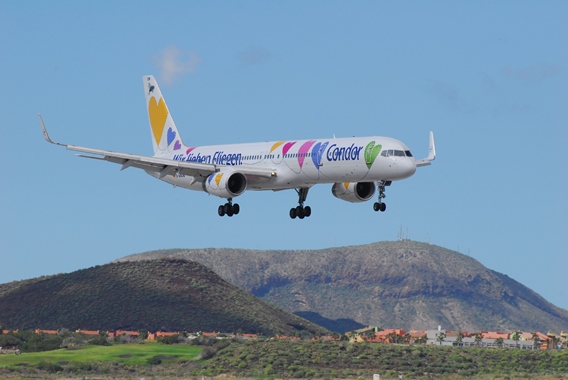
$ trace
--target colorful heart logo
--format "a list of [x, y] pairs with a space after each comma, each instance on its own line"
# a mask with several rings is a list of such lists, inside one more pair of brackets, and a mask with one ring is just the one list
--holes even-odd
[[177, 140], [174, 145], [174, 150], [178, 150], [181, 149], [181, 145], [179, 140]]
[[312, 152], [312, 160], [314, 164], [319, 171], [321, 164], [321, 162], [323, 157], [323, 153], [327, 147], [329, 143], [330, 142], [325, 142], [323, 145], [320, 141], [313, 147]]
[[223, 173], [220, 173], [215, 176], [215, 182], [218, 187], [219, 185], [219, 184], [223, 176]]
[[169, 128], [167, 134], [167, 145], [169, 146], [174, 140], [176, 136], [176, 132], [171, 128]]
[[166, 121], [168, 114], [168, 110], [164, 101], [162, 97], [157, 103], [155, 97], [151, 97], [149, 101], [148, 108], [150, 122], [154, 138], [157, 144], [159, 145], [161, 140]]
[[305, 158], [311, 147], [315, 142], [314, 140], [310, 140], [312, 141], [308, 141], [302, 145], [299, 149], [298, 154], [299, 152], [298, 158], [298, 162], [300, 167], [302, 169]]
[[284, 155], [288, 154], [287, 153], [290, 149], [296, 142], [290, 142], [286, 143], [283, 147], [283, 151], [282, 149], [283, 155]]
[[284, 143], [284, 141], [281, 141], [274, 143], [270, 150], [270, 154], [271, 153], [277, 148]]
[[379, 153], [381, 151], [382, 147], [380, 144], [375, 146], [375, 142], [373, 141], [372, 141], [365, 147], [364, 154], [365, 161], [368, 168], [369, 169], [370, 169]]

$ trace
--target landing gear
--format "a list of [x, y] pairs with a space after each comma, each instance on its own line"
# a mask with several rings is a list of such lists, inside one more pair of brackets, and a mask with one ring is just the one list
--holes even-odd
[[232, 204], [232, 199], [228, 199], [228, 202], [223, 205], [220, 205], [218, 209], [218, 215], [222, 217], [222, 216], [226, 215], [230, 217], [239, 214], [240, 210], [240, 206], [237, 204]]
[[304, 203], [307, 197], [308, 192], [309, 188], [301, 188], [296, 190], [299, 197], [298, 201], [299, 205], [295, 208], [291, 208], [289, 214], [292, 219], [295, 219], [297, 216], [300, 220], [311, 215], [311, 210], [310, 206], [304, 207]]
[[381, 181], [377, 182], [379, 193], [378, 198], [378, 202], [373, 203], [373, 207], [374, 211], [379, 211], [384, 212], [386, 209], [386, 205], [387, 204], [382, 201], [386, 196], [385, 192], [385, 188], [386, 186], [390, 186], [391, 182], [392, 181]]

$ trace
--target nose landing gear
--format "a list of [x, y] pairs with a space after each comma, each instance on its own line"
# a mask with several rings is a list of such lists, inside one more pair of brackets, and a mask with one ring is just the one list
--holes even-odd
[[387, 204], [382, 201], [386, 196], [385, 192], [385, 188], [386, 186], [390, 186], [391, 182], [392, 181], [381, 181], [377, 182], [379, 193], [378, 198], [378, 202], [373, 203], [373, 207], [374, 211], [379, 211], [384, 212], [386, 209], [386, 205]]
[[304, 207], [304, 203], [307, 197], [308, 192], [309, 188], [301, 188], [295, 190], [298, 194], [299, 198], [298, 202], [299, 204], [296, 208], [291, 208], [289, 214], [292, 219], [295, 219], [297, 216], [300, 220], [311, 215], [311, 210], [310, 206]]
[[227, 203], [223, 204], [225, 205], [220, 205], [218, 209], [218, 215], [222, 217], [222, 216], [226, 215], [230, 217], [239, 214], [240, 210], [240, 206], [236, 203], [232, 205], [232, 198], [229, 198]]

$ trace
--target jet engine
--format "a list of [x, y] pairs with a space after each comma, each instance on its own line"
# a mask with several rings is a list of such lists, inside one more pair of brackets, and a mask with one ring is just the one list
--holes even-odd
[[345, 182], [343, 183], [334, 183], [332, 188], [332, 192], [335, 197], [340, 199], [346, 201], [353, 203], [357, 203], [367, 201], [372, 198], [375, 192], [376, 187], [374, 182], [359, 182], [355, 183], [351, 182]]
[[212, 174], [204, 180], [202, 185], [205, 192], [223, 198], [229, 199], [240, 195], [247, 189], [247, 179], [243, 174], [235, 171], [224, 171]]

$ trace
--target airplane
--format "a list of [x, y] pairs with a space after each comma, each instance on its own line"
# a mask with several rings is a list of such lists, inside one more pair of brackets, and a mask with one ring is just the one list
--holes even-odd
[[373, 210], [384, 212], [386, 208], [385, 197], [385, 187], [391, 185], [392, 181], [402, 180], [412, 176], [418, 167], [430, 165], [436, 157], [433, 132], [429, 135], [429, 155], [416, 161], [406, 144], [392, 138], [381, 136], [299, 140], [286, 140], [240, 144], [207, 146], [187, 145], [183, 142], [155, 78], [151, 75], [145, 75], [143, 81], [154, 155], [148, 156], [109, 151], [54, 142], [49, 136], [41, 115], [38, 115], [44, 136], [47, 142], [65, 147], [69, 150], [80, 152], [79, 157], [104, 160], [121, 165], [121, 170], [131, 167], [142, 169], [152, 176], [172, 185], [208, 193], [227, 200], [218, 207], [218, 215], [231, 217], [240, 213], [240, 206], [232, 200], [248, 190], [278, 190], [295, 189], [298, 195], [298, 206], [290, 208], [289, 217], [303, 219], [311, 215], [311, 207], [305, 205], [309, 189], [316, 184], [332, 184], [331, 191], [334, 196], [344, 201], [355, 203], [371, 200], [378, 189], [378, 199], [373, 205]]

